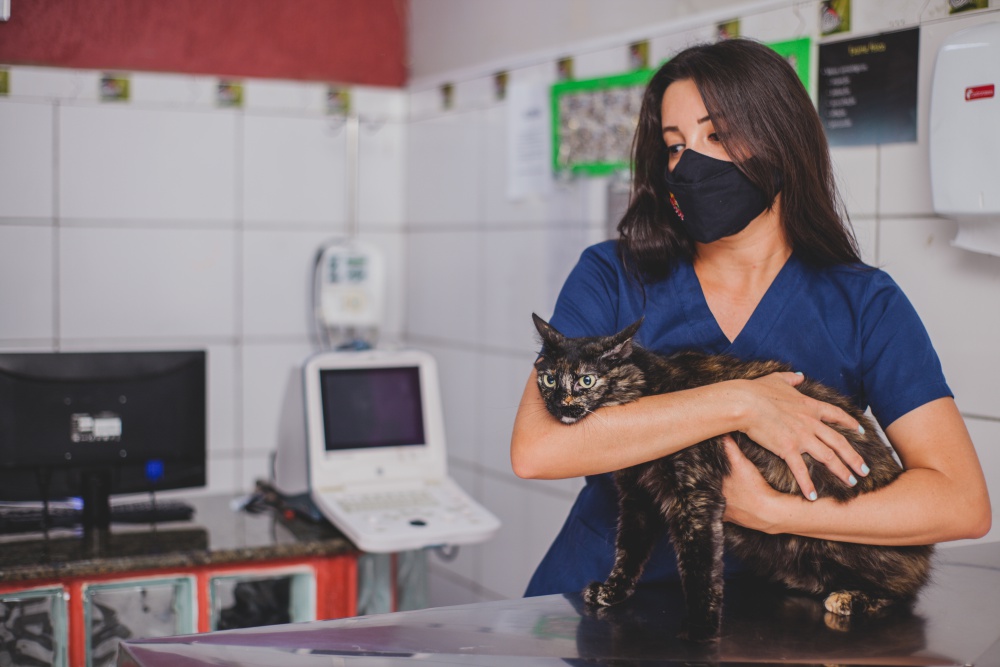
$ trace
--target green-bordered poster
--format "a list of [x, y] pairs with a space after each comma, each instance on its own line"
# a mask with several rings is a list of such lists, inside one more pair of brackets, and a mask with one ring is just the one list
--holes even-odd
[[629, 168], [631, 143], [638, 120], [643, 93], [654, 71], [646, 69], [615, 76], [575, 81], [566, 81], [554, 84], [551, 91], [553, 132], [553, 168], [556, 172], [598, 175]]

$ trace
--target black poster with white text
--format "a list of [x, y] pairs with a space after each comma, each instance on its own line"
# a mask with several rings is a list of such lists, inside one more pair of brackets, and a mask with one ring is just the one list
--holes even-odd
[[912, 142], [917, 141], [917, 94], [919, 63], [919, 28], [819, 45], [818, 110], [831, 146], [849, 146]]

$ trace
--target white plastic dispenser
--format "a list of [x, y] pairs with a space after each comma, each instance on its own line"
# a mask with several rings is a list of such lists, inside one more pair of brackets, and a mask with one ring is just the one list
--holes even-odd
[[1000, 256], [1000, 22], [990, 22], [956, 32], [946, 39], [938, 52], [932, 81], [929, 123], [929, 152], [933, 203], [936, 214], [957, 221], [960, 229], [952, 245], [965, 249]]

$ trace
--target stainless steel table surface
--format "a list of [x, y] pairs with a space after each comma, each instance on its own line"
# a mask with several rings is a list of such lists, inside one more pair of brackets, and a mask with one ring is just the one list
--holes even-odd
[[127, 667], [276, 666], [282, 667], [377, 666], [391, 667], [415, 662], [431, 665], [641, 665], [703, 663], [902, 665], [1000, 665], [1000, 543], [939, 549], [933, 581], [926, 587], [912, 611], [881, 619], [845, 622], [825, 612], [820, 601], [779, 591], [747, 577], [726, 582], [723, 638], [709, 647], [676, 640], [684, 606], [678, 585], [644, 589], [624, 604], [594, 614], [584, 608], [579, 594], [510, 600], [178, 637], [123, 642], [118, 665]]

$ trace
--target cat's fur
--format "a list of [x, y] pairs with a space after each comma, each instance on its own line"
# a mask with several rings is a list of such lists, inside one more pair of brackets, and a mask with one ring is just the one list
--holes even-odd
[[[929, 578], [932, 546], [884, 547], [808, 538], [785, 534], [771, 535], [722, 522], [725, 505], [721, 482], [731, 471], [719, 436], [657, 460], [623, 469], [614, 474], [619, 497], [619, 520], [614, 567], [605, 583], [593, 582], [583, 593], [590, 606], [609, 606], [627, 599], [633, 592], [655, 542], [667, 529], [676, 552], [687, 608], [685, 638], [702, 641], [718, 638], [721, 628], [724, 547], [738, 556], [751, 571], [788, 587], [825, 598], [826, 610], [840, 615], [871, 615], [912, 600]], [[626, 403], [647, 395], [666, 393], [733, 379], [752, 379], [791, 368], [779, 362], [739, 360], [728, 356], [683, 352], [666, 357], [643, 349], [632, 341], [642, 320], [609, 337], [566, 338], [539, 317], [532, 315], [544, 346], [536, 365], [539, 389], [550, 413], [565, 423], [574, 423], [601, 407]], [[902, 470], [865, 415], [838, 393], [806, 378], [797, 388], [804, 394], [841, 407], [864, 425], [865, 435], [839, 429], [871, 469], [853, 488], [832, 475], [826, 467], [805, 456], [818, 495], [843, 502], [891, 483]], [[801, 491], [784, 461], [737, 431], [732, 437], [775, 489], [794, 495]]]

